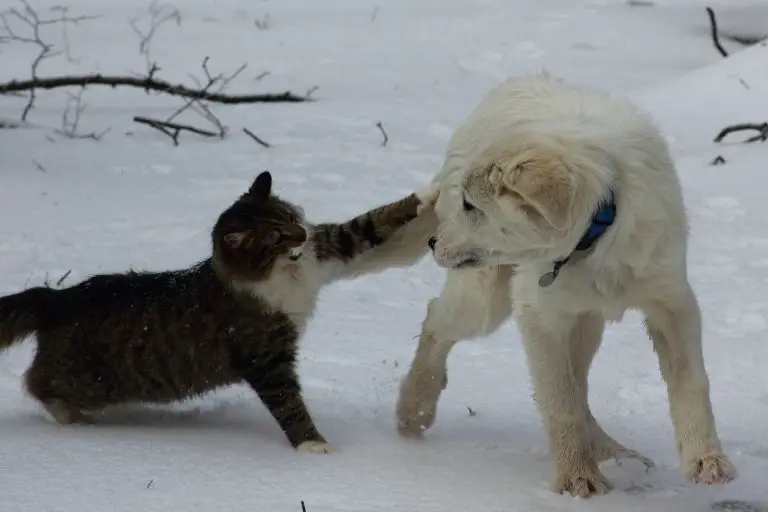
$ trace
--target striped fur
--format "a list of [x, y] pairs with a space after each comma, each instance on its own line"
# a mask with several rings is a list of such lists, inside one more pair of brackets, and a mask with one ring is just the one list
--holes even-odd
[[341, 224], [321, 224], [314, 227], [311, 239], [314, 247], [316, 257], [319, 262], [336, 261], [347, 263], [369, 250], [377, 247], [388, 241], [397, 230], [416, 218], [418, 209], [421, 202], [415, 193], [405, 198], [369, 211]]

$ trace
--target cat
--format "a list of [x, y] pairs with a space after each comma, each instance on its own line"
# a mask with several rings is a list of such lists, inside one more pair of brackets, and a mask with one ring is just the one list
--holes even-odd
[[355, 258], [390, 239], [397, 230], [433, 207], [438, 194], [435, 187], [374, 209], [344, 223], [308, 224], [301, 208], [272, 194], [272, 176], [266, 171], [258, 175], [246, 193], [220, 215], [212, 231], [212, 256], [186, 269], [178, 271], [100, 274], [67, 288], [37, 287], [0, 298], [0, 351], [34, 333], [37, 338], [37, 351], [25, 377], [25, 387], [59, 424], [93, 423], [89, 412], [132, 403], [169, 403], [197, 396], [223, 386], [245, 382], [254, 390], [278, 423], [294, 449], [325, 454], [331, 449], [316, 427], [304, 403], [296, 368], [297, 344], [314, 310], [318, 293], [325, 284], [346, 277]]

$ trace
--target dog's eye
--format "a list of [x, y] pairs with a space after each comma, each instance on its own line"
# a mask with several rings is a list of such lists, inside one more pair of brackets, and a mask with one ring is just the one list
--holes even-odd
[[476, 207], [472, 204], [467, 201], [464, 197], [462, 205], [463, 209], [466, 213], [471, 211], [476, 210]]

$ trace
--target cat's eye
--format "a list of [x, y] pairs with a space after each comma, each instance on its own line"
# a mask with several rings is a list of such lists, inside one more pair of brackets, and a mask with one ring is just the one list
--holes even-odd
[[465, 212], [468, 212], [473, 211], [477, 209], [474, 205], [467, 201], [466, 197], [463, 197], [462, 207]]

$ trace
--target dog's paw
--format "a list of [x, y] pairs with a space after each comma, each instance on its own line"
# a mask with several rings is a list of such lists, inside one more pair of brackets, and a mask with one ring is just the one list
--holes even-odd
[[558, 471], [554, 485], [554, 490], [561, 494], [568, 493], [575, 497], [587, 498], [596, 495], [600, 495], [608, 493], [613, 487], [609, 480], [601, 473], [596, 464], [593, 464], [594, 467], [582, 466], [572, 471]]
[[430, 428], [434, 423], [436, 416], [437, 402], [443, 387], [448, 382], [444, 373], [441, 379], [435, 376], [424, 382], [417, 382], [408, 378], [402, 382], [396, 410], [398, 432], [404, 437], [415, 438], [423, 437], [424, 432]]
[[417, 215], [421, 215], [434, 207], [439, 196], [440, 191], [440, 187], [439, 183], [433, 183], [426, 188], [416, 193], [416, 195], [420, 202], [417, 208]]
[[323, 454], [327, 454], [332, 453], [332, 449], [327, 443], [322, 441], [310, 440], [302, 443], [296, 448], [298, 452], [304, 453]]
[[720, 484], [726, 483], [736, 478], [737, 474], [736, 468], [725, 454], [719, 453], [708, 455], [688, 461], [686, 465], [686, 476], [695, 483], [707, 485]]

